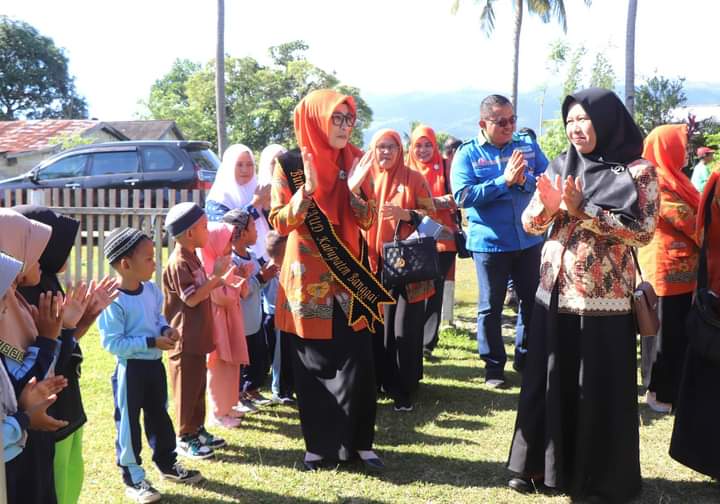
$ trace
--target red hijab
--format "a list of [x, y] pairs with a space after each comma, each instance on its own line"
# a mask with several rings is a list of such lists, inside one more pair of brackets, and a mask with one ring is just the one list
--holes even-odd
[[[420, 172], [428, 183], [430, 187], [433, 197], [441, 196], [447, 194], [447, 190], [445, 186], [445, 181], [443, 159], [437, 143], [435, 132], [431, 127], [421, 124], [414, 129], [411, 136], [407, 162], [407, 166]], [[415, 144], [422, 138], [426, 138], [431, 142], [433, 150], [432, 156], [429, 162], [425, 163], [416, 158], [414, 152]]]
[[[351, 114], [356, 115], [356, 105], [353, 98], [328, 89], [312, 91], [295, 107], [294, 120], [296, 138], [301, 151], [304, 147], [312, 154], [318, 180], [318, 186], [313, 198], [320, 209], [328, 218], [337, 232], [357, 256], [359, 245], [359, 229], [350, 205], [350, 191], [347, 185], [347, 175], [353, 166], [355, 159], [362, 156], [362, 151], [349, 143], [342, 149], [335, 149], [328, 142], [331, 124], [331, 117], [336, 108], [344, 103], [348, 106]], [[345, 176], [339, 174], [342, 166]]]
[[[403, 184], [407, 185], [406, 171], [409, 169], [404, 165], [402, 139], [396, 131], [389, 129], [382, 129], [375, 133], [371, 141], [368, 149], [372, 156], [372, 165], [370, 175], [373, 181], [374, 189], [374, 197], [379, 207], [387, 202], [389, 196], [398, 190], [398, 185]], [[368, 243], [370, 261], [373, 271], [377, 272], [378, 258], [382, 253], [384, 243], [392, 239], [395, 223], [388, 220], [382, 220], [380, 214], [371, 227], [366, 231], [365, 236]], [[375, 154], [376, 145], [384, 138], [391, 138], [398, 146], [398, 156], [394, 165], [388, 169], [381, 168], [377, 161]]]
[[700, 200], [700, 194], [681, 170], [685, 166], [688, 138], [688, 127], [684, 124], [660, 126], [652, 130], [646, 139], [642, 156], [656, 166], [658, 181], [661, 190], [667, 190], [679, 195], [688, 205], [697, 211]]

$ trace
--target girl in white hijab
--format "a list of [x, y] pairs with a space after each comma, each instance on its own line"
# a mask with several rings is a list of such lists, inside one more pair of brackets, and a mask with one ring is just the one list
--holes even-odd
[[258, 235], [256, 244], [250, 248], [258, 258], [262, 257], [266, 262], [268, 258], [266, 251], [266, 236], [270, 228], [263, 212], [263, 199], [269, 191], [258, 187], [258, 181], [255, 171], [255, 163], [253, 153], [247, 146], [240, 144], [234, 144], [225, 151], [221, 164], [212, 187], [208, 194], [205, 208], [209, 221], [221, 221], [224, 214], [233, 209], [243, 209], [249, 212], [254, 218]]

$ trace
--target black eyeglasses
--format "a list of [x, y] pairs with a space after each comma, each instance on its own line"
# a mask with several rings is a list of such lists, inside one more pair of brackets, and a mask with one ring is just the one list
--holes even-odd
[[349, 127], [353, 127], [356, 121], [356, 117], [352, 114], [333, 113], [331, 116], [332, 124], [338, 127], [342, 127], [344, 123]]
[[513, 115], [507, 118], [502, 118], [498, 120], [487, 118], [485, 120], [490, 122], [502, 128], [509, 126], [507, 125], [512, 125], [516, 124], [517, 119], [517, 115]]

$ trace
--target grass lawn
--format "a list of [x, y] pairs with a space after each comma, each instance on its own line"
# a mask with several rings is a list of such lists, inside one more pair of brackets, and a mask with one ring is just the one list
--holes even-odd
[[[389, 468], [380, 477], [366, 475], [358, 465], [316, 473], [305, 473], [299, 469], [304, 447], [296, 412], [292, 407], [270, 407], [246, 419], [239, 430], [213, 430], [227, 439], [230, 446], [219, 450], [214, 461], [186, 461], [185, 466], [202, 470], [207, 481], [192, 487], [161, 481], [151, 462], [151, 455], [146, 444], [143, 451], [148, 478], [165, 496], [167, 502], [204, 503], [228, 502], [298, 504], [327, 503], [523, 503], [570, 502], [566, 496], [524, 496], [506, 488], [508, 473], [504, 467], [514, 424], [520, 377], [508, 364], [507, 374], [511, 387], [504, 390], [492, 390], [485, 387], [475, 343], [468, 337], [474, 330], [476, 284], [472, 261], [459, 261], [457, 276], [456, 329], [444, 330], [437, 353], [439, 362], [427, 363], [415, 410], [411, 413], [395, 413], [389, 400], [379, 400], [375, 447]], [[125, 502], [124, 487], [114, 460], [114, 430], [110, 378], [114, 364], [113, 358], [100, 347], [97, 330], [93, 330], [82, 340], [85, 356], [82, 383], [85, 406], [89, 420], [85, 428], [84, 447], [86, 474], [81, 503]], [[667, 454], [673, 417], [655, 414], [641, 403], [641, 451], [644, 489], [639, 503], [720, 503], [720, 491], [710, 485], [710, 480], [674, 462]], [[505, 322], [505, 342], [511, 356], [512, 312], [508, 312]]]

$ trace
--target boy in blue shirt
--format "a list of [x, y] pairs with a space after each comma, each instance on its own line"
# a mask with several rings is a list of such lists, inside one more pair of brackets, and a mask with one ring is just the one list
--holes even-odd
[[162, 314], [162, 294], [156, 285], [150, 281], [155, 271], [155, 263], [153, 242], [139, 230], [128, 228], [117, 228], [110, 234], [104, 248], [105, 256], [117, 273], [120, 294], [100, 315], [98, 323], [103, 347], [117, 357], [117, 364], [112, 378], [117, 434], [116, 445], [117, 465], [121, 468], [127, 496], [137, 502], [156, 502], [162, 496], [145, 478], [145, 472], [141, 465], [141, 430], [139, 418], [142, 409], [147, 439], [153, 451], [153, 460], [164, 478], [175, 482], [194, 483], [203, 479], [199, 472], [184, 469], [176, 460], [176, 438], [172, 422], [167, 412], [167, 382], [161, 351], [173, 349], [178, 338], [178, 332], [169, 325]]

